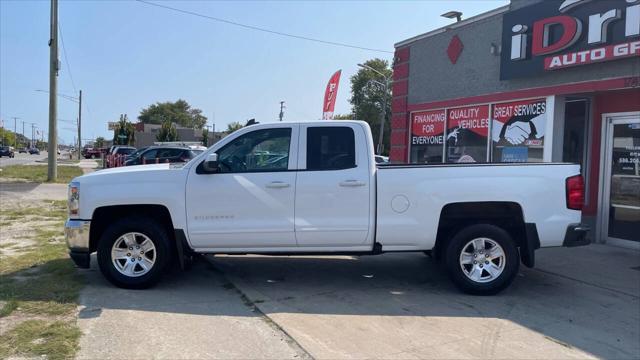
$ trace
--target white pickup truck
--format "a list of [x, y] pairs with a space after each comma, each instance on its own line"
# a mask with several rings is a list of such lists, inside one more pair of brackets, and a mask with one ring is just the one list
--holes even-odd
[[89, 267], [91, 253], [97, 251], [98, 264], [105, 277], [115, 285], [128, 288], [145, 288], [157, 282], [171, 261], [175, 260], [182, 266], [196, 253], [221, 254], [338, 254], [373, 255], [388, 252], [427, 252], [442, 262], [455, 284], [467, 293], [492, 294], [505, 288], [513, 281], [521, 262], [530, 267], [534, 265], [534, 251], [541, 247], [585, 245], [587, 227], [580, 224], [585, 187], [577, 164], [497, 164], [377, 165], [374, 159], [373, 142], [368, 124], [358, 121], [315, 121], [311, 122], [257, 124], [234, 132], [185, 165], [159, 164], [102, 170], [76, 178], [69, 185], [69, 219], [64, 226], [71, 257], [79, 267]]

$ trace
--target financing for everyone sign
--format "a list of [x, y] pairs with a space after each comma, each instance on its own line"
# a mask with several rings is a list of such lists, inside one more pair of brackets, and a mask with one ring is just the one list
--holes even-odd
[[631, 57], [640, 57], [640, 0], [546, 0], [503, 14], [503, 27], [500, 78], [504, 80], [518, 77], [533, 76], [541, 72]]
[[446, 113], [444, 109], [439, 110], [416, 112], [411, 115], [411, 144], [413, 150], [412, 157], [414, 162], [425, 163], [441, 163], [442, 159], [444, 140], [444, 134], [446, 118]]

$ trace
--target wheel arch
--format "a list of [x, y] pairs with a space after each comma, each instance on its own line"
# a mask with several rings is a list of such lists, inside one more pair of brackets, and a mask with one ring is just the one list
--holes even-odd
[[168, 208], [164, 205], [152, 204], [137, 204], [133, 205], [117, 205], [98, 207], [93, 211], [89, 237], [89, 246], [91, 252], [96, 251], [101, 235], [108, 226], [119, 219], [131, 216], [142, 216], [150, 218], [157, 222], [164, 227], [170, 240], [175, 242], [175, 228]]
[[449, 203], [442, 208], [440, 213], [434, 251], [436, 257], [441, 258], [447, 243], [458, 231], [470, 225], [483, 223], [495, 225], [507, 231], [515, 242], [520, 251], [520, 258], [526, 266], [533, 267], [535, 263], [534, 252], [540, 245], [535, 224], [525, 223], [522, 206], [516, 202], [494, 201], [485, 201], [483, 202], [465, 202]]

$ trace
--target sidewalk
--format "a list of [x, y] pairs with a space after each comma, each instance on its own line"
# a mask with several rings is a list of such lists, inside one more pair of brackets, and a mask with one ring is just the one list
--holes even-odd
[[464, 295], [454, 288], [438, 266], [424, 255], [412, 253], [362, 257], [337, 256], [331, 257], [302, 257], [224, 256], [208, 257], [257, 307], [294, 339], [314, 358], [493, 358], [516, 359], [547, 358], [597, 358], [640, 359], [640, 271], [631, 269], [640, 266], [640, 253], [601, 245], [591, 245], [583, 248], [558, 248], [541, 250], [536, 255], [537, 269], [522, 268], [512, 287], [497, 296], [483, 297]]
[[78, 324], [83, 333], [77, 359], [209, 359], [213, 358], [234, 359], [295, 359], [306, 358], [306, 354], [291, 339], [245, 301], [233, 286], [223, 276], [204, 261], [198, 261], [190, 272], [176, 271], [167, 275], [163, 281], [154, 288], [140, 291], [119, 289], [106, 282], [97, 268], [97, 261], [93, 255], [91, 270], [79, 270], [87, 279], [87, 286], [82, 290], [80, 299], [81, 307]]

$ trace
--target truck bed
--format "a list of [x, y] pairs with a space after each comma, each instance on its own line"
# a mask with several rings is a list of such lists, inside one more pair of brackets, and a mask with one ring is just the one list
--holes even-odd
[[432, 248], [435, 243], [440, 216], [445, 206], [466, 203], [481, 204], [507, 203], [520, 210], [525, 223], [535, 224], [541, 246], [561, 246], [568, 224], [581, 222], [581, 211], [567, 209], [565, 182], [568, 177], [580, 174], [579, 165], [566, 163], [498, 163], [466, 163], [460, 164], [408, 165], [402, 164], [378, 165], [376, 178], [377, 208], [376, 241], [382, 244], [384, 251], [406, 251]]

